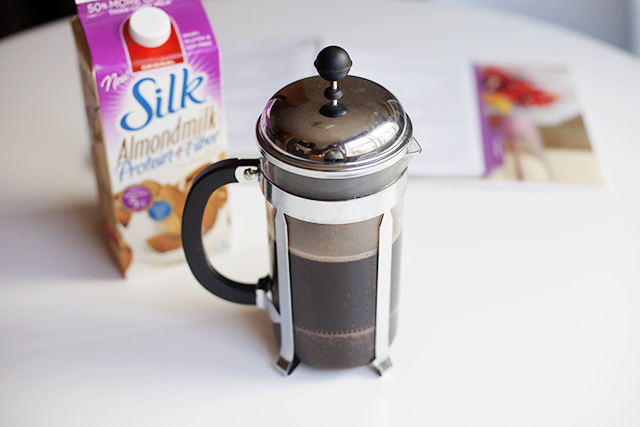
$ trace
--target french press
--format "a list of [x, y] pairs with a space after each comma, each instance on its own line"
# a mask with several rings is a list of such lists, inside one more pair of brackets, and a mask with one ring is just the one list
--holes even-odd
[[[287, 376], [299, 362], [322, 368], [347, 368], [370, 364], [380, 375], [391, 366], [389, 347], [396, 333], [401, 240], [403, 224], [402, 204], [407, 182], [407, 167], [410, 159], [421, 150], [413, 138], [411, 121], [396, 98], [382, 86], [360, 77], [347, 76], [352, 64], [348, 54], [341, 47], [329, 46], [320, 52], [314, 64], [320, 75], [299, 80], [283, 88], [272, 97], [258, 120], [256, 132], [261, 155], [259, 159], [228, 159], [209, 166], [194, 180], [187, 198], [183, 215], [182, 238], [187, 261], [197, 280], [207, 289], [222, 298], [242, 304], [254, 304], [266, 310], [274, 324], [281, 348], [275, 367]], [[224, 185], [244, 181], [258, 181], [266, 201], [271, 267], [270, 275], [253, 284], [238, 283], [218, 273], [207, 260], [202, 243], [202, 216], [210, 195]]]

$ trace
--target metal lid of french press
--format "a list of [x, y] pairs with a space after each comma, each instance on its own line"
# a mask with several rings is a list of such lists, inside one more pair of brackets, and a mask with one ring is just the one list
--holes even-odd
[[320, 52], [314, 64], [320, 76], [309, 77], [289, 84], [274, 95], [268, 103], [257, 124], [257, 135], [262, 154], [275, 165], [295, 174], [307, 176], [344, 177], [366, 175], [384, 169], [402, 158], [412, 137], [411, 121], [395, 96], [379, 84], [363, 78], [348, 75], [352, 62], [345, 50], [336, 46], [329, 46]]

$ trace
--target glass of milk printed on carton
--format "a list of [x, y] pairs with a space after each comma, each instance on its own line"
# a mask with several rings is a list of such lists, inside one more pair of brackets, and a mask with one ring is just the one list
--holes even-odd
[[[127, 275], [133, 275], [184, 260], [180, 234], [184, 203], [192, 181], [201, 170], [224, 157], [227, 144], [222, 97], [218, 48], [210, 25], [199, 0], [169, 0], [87, 1], [77, 0], [78, 14], [72, 21], [80, 65], [84, 96], [92, 143], [92, 150], [105, 228], [119, 267]], [[212, 251], [225, 248], [229, 224], [226, 188], [214, 192], [208, 203], [202, 225], [205, 246]]]

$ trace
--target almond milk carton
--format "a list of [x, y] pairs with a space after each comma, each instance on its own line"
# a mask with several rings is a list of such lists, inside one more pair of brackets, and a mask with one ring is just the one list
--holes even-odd
[[[183, 208], [190, 185], [200, 170], [224, 157], [226, 148], [226, 134], [222, 98], [218, 48], [210, 25], [199, 0], [109, 0], [87, 1], [77, 0], [78, 14], [72, 21], [80, 65], [84, 96], [92, 143], [92, 149], [104, 225], [119, 267], [126, 276], [153, 270], [184, 260], [180, 234]], [[225, 248], [229, 221], [224, 187], [213, 194], [206, 209], [203, 223], [204, 245], [213, 251]]]

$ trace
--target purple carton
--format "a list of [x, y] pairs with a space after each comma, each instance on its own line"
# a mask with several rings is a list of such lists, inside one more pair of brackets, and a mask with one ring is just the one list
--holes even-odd
[[[206, 15], [199, 0], [119, 0], [87, 1], [77, 0], [78, 15], [71, 20], [77, 48], [104, 226], [119, 268], [127, 276], [154, 270], [184, 260], [180, 235], [183, 207], [192, 181], [200, 170], [224, 157], [227, 145], [221, 86], [218, 46]], [[211, 251], [223, 249], [227, 244], [229, 217], [226, 203], [227, 195], [224, 187], [213, 194], [206, 209], [202, 225], [205, 245]]]

